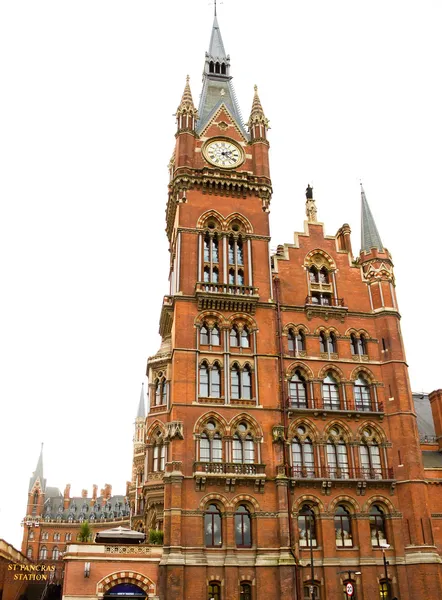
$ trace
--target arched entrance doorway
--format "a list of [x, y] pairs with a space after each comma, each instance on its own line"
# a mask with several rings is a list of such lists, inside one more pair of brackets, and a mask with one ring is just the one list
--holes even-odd
[[108, 600], [116, 600], [119, 598], [130, 598], [134, 599], [143, 600], [147, 598], [147, 593], [142, 588], [137, 585], [130, 583], [119, 583], [107, 590], [103, 597]]

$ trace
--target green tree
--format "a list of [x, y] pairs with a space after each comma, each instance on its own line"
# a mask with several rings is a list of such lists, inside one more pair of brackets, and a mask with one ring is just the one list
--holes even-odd
[[80, 531], [77, 537], [77, 540], [81, 542], [87, 542], [92, 540], [92, 530], [88, 521], [83, 521], [80, 527]]

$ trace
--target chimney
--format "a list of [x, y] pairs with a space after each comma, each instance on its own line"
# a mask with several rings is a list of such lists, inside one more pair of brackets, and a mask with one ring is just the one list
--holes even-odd
[[70, 498], [70, 494], [71, 484], [66, 484], [66, 486], [64, 492], [64, 500], [63, 504], [64, 506], [64, 510], [66, 510], [69, 508]]
[[88, 493], [87, 489], [82, 489], [81, 496], [83, 498], [87, 498], [88, 494]]

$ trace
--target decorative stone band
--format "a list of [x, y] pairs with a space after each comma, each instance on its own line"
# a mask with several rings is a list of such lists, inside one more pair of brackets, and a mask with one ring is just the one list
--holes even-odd
[[105, 547], [105, 553], [114, 554], [122, 554], [145, 555], [149, 555], [151, 552], [151, 548], [146, 546], [141, 545], [135, 546], [130, 546], [110, 545]]

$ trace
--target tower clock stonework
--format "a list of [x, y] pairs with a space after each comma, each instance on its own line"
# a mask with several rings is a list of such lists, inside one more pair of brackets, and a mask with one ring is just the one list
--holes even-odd
[[171, 161], [166, 227], [170, 248], [170, 291], [164, 298], [160, 318], [161, 349], [148, 360], [149, 407], [143, 430], [145, 452], [137, 439], [136, 464], [131, 489], [133, 523], [139, 528], [164, 530], [164, 547], [160, 565], [159, 594], [162, 600], [185, 600], [343, 599], [346, 585], [352, 583], [357, 598], [395, 598], [442, 597], [439, 555], [432, 541], [430, 514], [401, 335], [391, 255], [383, 247], [364, 194], [362, 251], [358, 258], [352, 254], [349, 225], [343, 225], [335, 236], [326, 236], [317, 214], [312, 188], [307, 189], [305, 230], [269, 258], [269, 210], [272, 193], [269, 165], [268, 123], [256, 87], [248, 123], [244, 125], [231, 81], [230, 64], [215, 17], [204, 67], [202, 92], [198, 110], [194, 105], [188, 78], [177, 112], [176, 142]]

